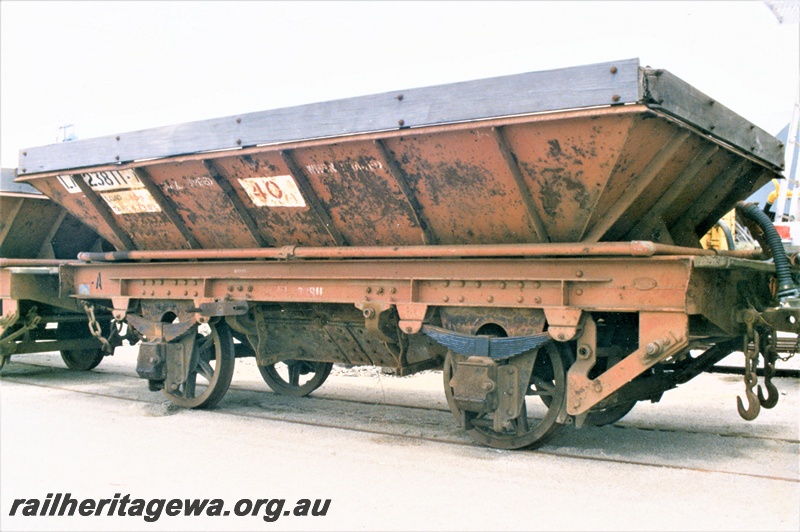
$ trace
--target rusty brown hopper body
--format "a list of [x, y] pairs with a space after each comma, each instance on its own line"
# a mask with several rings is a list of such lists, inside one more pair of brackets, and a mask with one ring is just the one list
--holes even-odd
[[642, 240], [698, 247], [698, 238], [735, 204], [772, 178], [779, 177], [783, 146], [774, 138], [669, 73], [640, 67], [637, 59], [389, 93], [211, 120], [22, 150], [17, 180], [30, 183], [121, 249], [208, 249], [283, 246], [393, 246]]

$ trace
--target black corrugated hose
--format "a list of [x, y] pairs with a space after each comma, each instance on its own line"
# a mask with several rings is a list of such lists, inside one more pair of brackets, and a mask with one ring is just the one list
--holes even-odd
[[722, 220], [719, 220], [715, 225], [719, 227], [722, 231], [726, 239], [726, 242], [729, 250], [735, 250], [735, 243], [734, 238], [730, 229], [726, 223]]
[[738, 202], [735, 209], [741, 214], [756, 223], [763, 231], [774, 261], [778, 283], [776, 297], [781, 300], [791, 297], [798, 297], [800, 293], [792, 278], [789, 262], [782, 242], [780, 236], [768, 216], [759, 208], [757, 203], [752, 203]]

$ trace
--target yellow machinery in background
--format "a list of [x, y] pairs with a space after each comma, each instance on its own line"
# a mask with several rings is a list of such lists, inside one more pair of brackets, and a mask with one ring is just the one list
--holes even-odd
[[701, 244], [704, 249], [728, 250], [734, 248], [736, 224], [736, 214], [734, 209], [721, 218], [719, 222], [712, 227], [701, 240]]

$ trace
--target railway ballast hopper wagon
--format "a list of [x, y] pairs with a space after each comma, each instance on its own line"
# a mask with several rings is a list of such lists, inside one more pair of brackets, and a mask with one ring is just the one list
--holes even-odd
[[[458, 422], [479, 441], [502, 449], [542, 444], [564, 425], [599, 425], [617, 421], [638, 401], [651, 400], [706, 370], [733, 351], [744, 350], [747, 362], [741, 414], [749, 420], [778, 400], [770, 373], [778, 356], [777, 331], [797, 334], [795, 271], [772, 228], [752, 206], [738, 208], [765, 244], [763, 250], [704, 251], [698, 240], [723, 215], [780, 172], [784, 150], [779, 141], [668, 72], [640, 66], [635, 59], [339, 100], [26, 149], [21, 152], [17, 180], [34, 186], [103, 236], [117, 251], [80, 253], [80, 260], [58, 265], [58, 297], [108, 310], [140, 343], [137, 372], [177, 405], [209, 408], [222, 398], [230, 382], [235, 356], [255, 356], [267, 382], [278, 392], [304, 395], [323, 382], [333, 363], [381, 365], [401, 374], [442, 367], [446, 398]], [[764, 389], [756, 389], [756, 366], [761, 358], [766, 366]], [[275, 372], [281, 363], [290, 367], [288, 378]]]

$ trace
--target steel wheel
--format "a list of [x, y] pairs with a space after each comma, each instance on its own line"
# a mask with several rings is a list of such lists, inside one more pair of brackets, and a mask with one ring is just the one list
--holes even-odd
[[88, 371], [98, 366], [105, 356], [101, 349], [87, 349], [85, 350], [64, 350], [60, 351], [61, 357], [63, 361], [69, 369], [79, 371]]
[[211, 408], [220, 401], [228, 389], [232, 379], [235, 361], [234, 354], [233, 342], [230, 330], [223, 322], [209, 325], [210, 332], [206, 335], [198, 333], [195, 342], [191, 360], [192, 367], [190, 368], [187, 380], [178, 390], [170, 391], [165, 388], [163, 392], [172, 403], [187, 408]]
[[539, 446], [553, 437], [562, 427], [557, 420], [565, 401], [566, 385], [566, 373], [559, 344], [549, 343], [539, 349], [529, 381], [527, 395], [537, 395], [546, 400], [546, 411], [543, 416], [531, 416], [525, 404], [520, 416], [513, 420], [511, 429], [503, 432], [494, 432], [491, 416], [462, 411], [458, 407], [453, 396], [453, 390], [450, 385], [453, 372], [453, 354], [448, 351], [443, 368], [443, 375], [446, 398], [453, 414], [476, 441], [491, 447], [503, 449], [515, 449]]
[[602, 410], [594, 411], [590, 411], [588, 414], [585, 422], [589, 425], [598, 427], [615, 423], [621, 419], [630, 412], [635, 405], [637, 401], [628, 401], [630, 402], [621, 403]]
[[288, 360], [267, 366], [257, 366], [265, 382], [275, 393], [283, 395], [306, 396], [318, 388], [325, 382], [333, 367], [332, 363], [295, 360]]
[[[104, 358], [105, 354], [101, 348], [61, 350], [60, 353], [62, 360], [69, 369], [79, 371], [88, 371], [97, 367]], [[89, 341], [95, 341], [89, 330], [87, 323], [81, 322], [63, 322], [58, 324], [57, 335], [58, 339], [65, 340], [85, 338]], [[106, 332], [107, 327], [102, 327], [104, 335]]]

